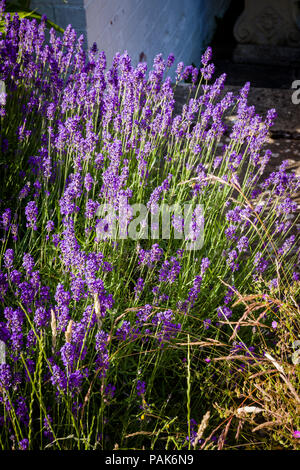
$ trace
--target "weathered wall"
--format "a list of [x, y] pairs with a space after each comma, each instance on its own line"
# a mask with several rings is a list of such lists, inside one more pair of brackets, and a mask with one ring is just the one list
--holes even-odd
[[87, 40], [89, 45], [96, 41], [98, 48], [106, 52], [109, 65], [113, 56], [117, 52], [122, 52], [126, 49], [132, 58], [134, 65], [143, 59], [150, 64], [156, 54], [161, 52], [165, 57], [171, 52], [175, 53], [176, 61], [183, 61], [187, 64], [193, 63], [198, 64], [204, 47], [208, 44], [213, 35], [215, 24], [215, 16], [222, 16], [230, 4], [230, 0], [67, 0], [32, 0], [31, 7], [36, 7], [50, 19], [63, 27], [70, 23], [78, 32], [87, 34]]

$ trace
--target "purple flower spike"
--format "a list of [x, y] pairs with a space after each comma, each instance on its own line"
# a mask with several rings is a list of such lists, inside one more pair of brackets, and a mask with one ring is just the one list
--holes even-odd
[[140, 277], [137, 281], [137, 283], [135, 287], [134, 286], [135, 295], [136, 299], [139, 298], [144, 288], [144, 280], [141, 278]]
[[31, 274], [35, 265], [33, 258], [29, 253], [25, 253], [23, 256], [23, 262], [22, 264], [25, 270], [28, 275]]
[[144, 395], [146, 391], [146, 383], [144, 381], [138, 380], [137, 383], [136, 387], [138, 396]]
[[211, 324], [211, 319], [206, 319], [203, 321], [203, 325], [205, 329], [209, 329], [209, 328]]
[[29, 228], [31, 228], [36, 231], [37, 230], [37, 226], [36, 221], [37, 223], [38, 209], [35, 201], [32, 201], [28, 203], [25, 209], [25, 213], [27, 221], [26, 227]]
[[11, 249], [7, 249], [4, 255], [4, 264], [6, 268], [7, 269], [11, 269], [13, 266], [14, 255], [14, 251]]
[[207, 66], [208, 62], [212, 59], [212, 48], [210, 47], [208, 47], [203, 55], [202, 54], [201, 63], [204, 65], [202, 66]]
[[29, 443], [28, 439], [24, 438], [26, 439], [22, 439], [19, 443], [19, 446], [20, 450], [28, 450]]
[[2, 215], [2, 226], [6, 232], [9, 228], [9, 227], [11, 219], [11, 211], [9, 208], [5, 210]]

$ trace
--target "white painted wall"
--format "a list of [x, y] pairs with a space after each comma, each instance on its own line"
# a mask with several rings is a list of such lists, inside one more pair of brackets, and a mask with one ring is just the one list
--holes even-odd
[[63, 27], [70, 23], [80, 33], [86, 34], [88, 45], [96, 42], [99, 49], [106, 52], [109, 66], [115, 53], [127, 50], [135, 66], [139, 61], [147, 61], [150, 67], [156, 54], [161, 53], [166, 57], [171, 51], [176, 56], [175, 62], [183, 61], [187, 65], [193, 63], [198, 65], [204, 48], [208, 45], [214, 33], [216, 16], [221, 17], [225, 12], [231, 0], [32, 0], [31, 5]]

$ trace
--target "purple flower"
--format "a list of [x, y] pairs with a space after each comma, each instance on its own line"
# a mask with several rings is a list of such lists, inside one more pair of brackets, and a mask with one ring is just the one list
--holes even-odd
[[248, 250], [248, 246], [249, 242], [247, 237], [246, 236], [242, 236], [238, 241], [237, 243], [237, 247], [239, 251], [239, 252], [243, 252]]
[[207, 81], [211, 79], [214, 73], [215, 69], [215, 68], [214, 64], [208, 64], [208, 65], [200, 69], [203, 77]]
[[11, 224], [11, 232], [13, 240], [16, 241], [18, 240], [18, 224]]
[[134, 288], [135, 294], [136, 299], [139, 298], [144, 288], [144, 280], [142, 278], [138, 278], [136, 285]]
[[196, 84], [199, 72], [199, 71], [195, 66], [192, 71], [192, 82], [194, 86]]
[[202, 56], [201, 59], [201, 63], [204, 65], [202, 66], [206, 66], [208, 63], [212, 58], [212, 51], [211, 47], [208, 47], [205, 52]]
[[[6, 307], [4, 310], [4, 316], [6, 320], [6, 325], [10, 333], [10, 339], [12, 351], [18, 356], [23, 346], [23, 334], [22, 330], [24, 319], [24, 314], [22, 310], [18, 308], [14, 310], [14, 309], [10, 307]], [[26, 300], [23, 296], [23, 300], [25, 304], [27, 304]]]
[[167, 65], [166, 63], [167, 68], [169, 68], [173, 65], [175, 58], [174, 54], [173, 53], [169, 54], [169, 55], [167, 59]]
[[36, 334], [32, 329], [28, 332], [26, 340], [26, 347], [27, 351], [29, 351], [33, 352], [36, 346], [37, 341]]
[[255, 349], [253, 346], [247, 347], [247, 345], [246, 344], [242, 342], [239, 342], [234, 344], [230, 351], [231, 354], [233, 354], [241, 352], [245, 352], [245, 355], [248, 357], [253, 356]]
[[88, 219], [92, 219], [96, 214], [96, 212], [99, 206], [99, 204], [98, 202], [91, 199], [90, 199], [86, 202], [86, 206], [85, 217]]
[[19, 443], [19, 446], [20, 450], [28, 450], [29, 443], [28, 439], [24, 438], [26, 439], [22, 439]]
[[121, 327], [117, 329], [116, 334], [117, 338], [120, 340], [126, 341], [127, 339], [131, 337], [132, 331], [131, 325], [129, 321], [124, 320]]
[[[196, 420], [192, 418], [191, 418], [189, 422], [188, 421], [189, 435], [184, 439], [189, 442], [190, 441], [192, 445], [194, 444], [195, 440], [197, 437], [197, 433], [198, 425]], [[199, 445], [200, 444], [204, 441], [200, 439], [199, 441]]]
[[209, 328], [211, 324], [211, 319], [208, 318], [203, 321], [203, 325], [205, 329], [209, 329]]
[[33, 303], [35, 295], [35, 291], [31, 284], [26, 281], [22, 282], [18, 285], [18, 291], [20, 296], [21, 302], [23, 302], [25, 306], [29, 307], [31, 303], [32, 304]]
[[254, 259], [254, 264], [255, 268], [258, 273], [262, 273], [267, 269], [268, 263], [262, 256], [262, 254], [261, 252], [257, 252]]
[[32, 273], [33, 269], [35, 264], [33, 258], [29, 253], [25, 253], [23, 256], [23, 261], [22, 266], [23, 266], [25, 270], [28, 275]]
[[91, 175], [89, 174], [91, 173], [87, 173], [84, 179], [84, 185], [87, 192], [88, 192], [92, 189], [94, 182], [94, 181]]
[[298, 280], [299, 282], [300, 276], [298, 272], [293, 272], [293, 280], [297, 282]]
[[223, 157], [217, 157], [214, 159], [213, 168], [216, 169], [220, 166], [220, 165], [223, 159]]
[[156, 326], [159, 329], [156, 331], [156, 335], [162, 347], [164, 342], [169, 340], [173, 337], [175, 337], [181, 328], [181, 324], [173, 323], [174, 319], [174, 314], [172, 310], [165, 310], [167, 311], [159, 312], [153, 316], [152, 320], [152, 324]]
[[151, 195], [147, 204], [147, 208], [151, 210], [151, 214], [156, 214], [158, 210], [158, 202], [162, 193], [168, 191], [170, 187], [170, 183], [172, 178], [172, 174], [169, 174], [168, 178], [163, 181], [161, 185], [154, 189], [154, 190]]
[[64, 392], [67, 390], [67, 382], [68, 384], [67, 378], [64, 372], [55, 364], [54, 366], [53, 364], [52, 370], [51, 383], [56, 386], [59, 393]]
[[107, 384], [106, 388], [105, 386], [105, 390], [104, 392], [106, 397], [110, 399], [112, 399], [113, 398], [115, 394], [116, 388], [115, 386], [111, 384]]
[[237, 259], [238, 255], [236, 251], [237, 250], [233, 250], [229, 252], [228, 255], [226, 262], [233, 272], [238, 270], [239, 268], [239, 264], [237, 264], [235, 260]]
[[193, 66], [190, 65], [185, 67], [183, 72], [182, 77], [183, 80], [187, 80], [190, 74], [191, 75], [193, 71]]
[[72, 298], [77, 302], [82, 298], [86, 296], [85, 288], [85, 284], [84, 280], [80, 277], [77, 277], [73, 276], [71, 282], [71, 286], [70, 286], [72, 294]]
[[138, 379], [136, 387], [137, 391], [137, 395], [140, 396], [145, 394], [146, 390], [146, 382], [139, 380]]
[[144, 250], [140, 248], [138, 252], [139, 261], [138, 263], [143, 266], [146, 265], [150, 268], [152, 268], [153, 267], [155, 263], [159, 262], [163, 254], [163, 250], [161, 249], [157, 243], [153, 244], [150, 250]]
[[270, 290], [275, 289], [279, 288], [278, 287], [278, 280], [279, 279], [275, 278], [273, 279], [269, 282], [268, 286]]
[[180, 79], [181, 79], [181, 77], [182, 71], [184, 67], [184, 63], [183, 62], [179, 62], [176, 69], [177, 80]]
[[235, 234], [238, 228], [238, 227], [234, 225], [230, 225], [226, 230], [225, 228], [225, 234], [227, 238], [227, 239], [231, 240], [230, 239], [236, 240], [237, 238]]
[[53, 236], [52, 234], [52, 240], [55, 247], [57, 247], [60, 242], [60, 236], [58, 234], [54, 234]]
[[21, 280], [21, 278], [22, 276], [20, 272], [16, 270], [12, 270], [10, 274], [10, 277], [11, 281], [17, 285], [19, 285]]
[[159, 282], [166, 282], [173, 283], [176, 279], [180, 273], [181, 267], [178, 261], [175, 257], [171, 257], [170, 261], [166, 260], [165, 261], [159, 271], [158, 278]]
[[96, 367], [100, 372], [100, 377], [104, 377], [106, 376], [106, 372], [109, 366], [109, 356], [107, 348], [107, 345], [109, 338], [108, 334], [101, 330], [96, 333], [96, 338], [95, 336], [96, 341], [95, 350], [96, 348], [97, 355], [95, 363]]
[[26, 425], [24, 426], [28, 426], [29, 421], [28, 408], [25, 400], [22, 396], [17, 399], [17, 401], [15, 407], [16, 414], [20, 421]]
[[14, 251], [11, 249], [7, 249], [5, 253], [4, 254], [4, 264], [6, 268], [7, 269], [11, 269], [13, 266], [14, 255]]
[[203, 258], [201, 261], [201, 276], [205, 276], [204, 275], [210, 264], [210, 262], [209, 258]]
[[35, 311], [34, 317], [34, 321], [35, 325], [39, 328], [45, 327], [50, 317], [50, 315], [45, 308], [46, 307], [40, 306]]
[[4, 229], [5, 230], [7, 231], [8, 230], [11, 219], [11, 208], [10, 210], [9, 208], [5, 210], [2, 215], [2, 225]]
[[57, 304], [55, 310], [56, 315], [58, 322], [58, 327], [61, 331], [65, 330], [70, 319], [69, 312], [69, 303], [71, 299], [71, 296], [69, 292], [65, 290], [63, 284], [59, 283], [57, 286], [55, 295], [55, 299]]
[[241, 220], [241, 212], [242, 210], [240, 206], [236, 206], [234, 209], [230, 210], [226, 213], [226, 219], [232, 222], [240, 222]]
[[53, 421], [50, 415], [47, 415], [44, 419], [43, 421], [44, 425], [44, 429], [43, 433], [45, 437], [49, 439], [53, 439], [53, 432], [52, 434], [51, 426]]
[[12, 384], [12, 377], [10, 367], [9, 365], [4, 363], [5, 364], [0, 364], [0, 387], [6, 389], [8, 391]]
[[232, 311], [229, 307], [225, 306], [221, 307], [218, 307], [217, 310], [218, 317], [222, 319], [226, 318], [230, 318], [232, 315]]
[[291, 235], [283, 244], [281, 248], [278, 251], [279, 254], [283, 256], [287, 254], [292, 248], [294, 244], [296, 238], [295, 235]]
[[48, 220], [46, 225], [46, 229], [49, 234], [54, 228], [54, 222], [52, 220]]
[[21, 200], [25, 198], [29, 195], [30, 191], [30, 182], [29, 182], [27, 183], [26, 183], [24, 187], [21, 190], [19, 194], [19, 199]]
[[66, 370], [71, 371], [76, 358], [75, 355], [75, 347], [72, 343], [67, 342], [61, 347], [60, 352], [62, 361], [66, 369]]
[[268, 127], [272, 126], [277, 116], [277, 114], [276, 109], [272, 108], [273, 109], [268, 110], [266, 120], [266, 124]]
[[141, 324], [141, 325], [146, 322], [147, 322], [151, 314], [152, 310], [152, 306], [148, 304], [138, 311], [136, 315], [137, 319], [137, 324]]
[[276, 210], [277, 215], [279, 215], [283, 214], [287, 215], [296, 211], [297, 209], [297, 203], [294, 201], [289, 197], [288, 197], [281, 203], [277, 205]]
[[234, 290], [234, 286], [231, 287], [233, 288], [229, 287], [228, 291], [224, 297], [224, 303], [225, 305], [231, 302], [232, 298], [233, 298], [235, 293]]
[[47, 109], [47, 117], [51, 122], [54, 118], [56, 109], [55, 103], [50, 103]]
[[[185, 239], [191, 241], [191, 246], [195, 245], [197, 241], [203, 232], [204, 220], [203, 210], [202, 209], [200, 205], [198, 205], [192, 213], [191, 217], [191, 221], [189, 224], [189, 230], [187, 234], [186, 235]], [[187, 219], [190, 219], [189, 215]]]
[[182, 302], [179, 302], [178, 307], [179, 309], [185, 313], [187, 313], [188, 309], [193, 307], [198, 297], [198, 295], [201, 289], [202, 277], [203, 276], [196, 276], [196, 278], [194, 279], [192, 288], [189, 291], [188, 296], [186, 300]]

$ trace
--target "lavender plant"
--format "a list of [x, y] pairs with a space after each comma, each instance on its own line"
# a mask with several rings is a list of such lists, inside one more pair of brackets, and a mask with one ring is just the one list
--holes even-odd
[[[175, 84], [166, 74], [175, 61], [172, 53], [166, 60], [159, 53], [151, 71], [144, 62], [134, 67], [127, 52], [115, 55], [111, 67], [107, 68], [105, 53], [97, 50], [95, 43], [86, 54], [83, 40], [69, 25], [61, 38], [51, 29], [49, 42], [45, 42], [45, 23], [6, 15], [4, 31], [0, 39], [0, 79], [6, 84], [0, 102], [1, 136], [1, 206], [0, 337], [5, 353], [0, 365], [0, 444], [3, 449], [105, 449], [114, 447], [197, 448], [203, 443], [202, 435], [208, 423], [207, 414], [199, 435], [196, 428], [207, 410], [202, 399], [208, 391], [197, 388], [210, 374], [205, 349], [199, 355], [189, 354], [193, 345], [209, 344], [217, 348], [232, 333], [226, 321], [238, 318], [240, 309], [231, 307], [238, 292], [248, 293], [276, 291], [279, 296], [298, 281], [299, 251], [293, 216], [297, 209], [292, 197], [299, 188], [299, 181], [284, 162], [276, 172], [264, 175], [271, 152], [265, 149], [269, 129], [277, 114], [271, 109], [264, 120], [247, 104], [248, 82], [237, 95], [223, 92], [226, 75], [213, 79], [210, 47], [204, 52], [200, 69], [178, 63]], [[173, 213], [169, 238], [155, 240], [145, 236], [142, 222], [139, 239], [128, 238], [128, 229], [135, 216], [132, 209], [135, 203], [144, 203], [147, 217], [158, 213], [162, 202], [169, 206], [189, 203], [192, 213], [189, 234], [178, 239], [175, 235], [185, 221]], [[189, 75], [192, 79], [191, 96], [179, 115], [174, 114], [174, 88]], [[200, 249], [186, 248], [197, 238], [199, 217], [204, 224], [204, 239]], [[251, 328], [240, 332], [242, 342], [250, 348], [256, 337]], [[235, 110], [236, 119], [231, 130], [225, 127], [224, 115]], [[113, 221], [122, 227], [122, 236], [110, 237]], [[106, 206], [114, 209], [109, 218], [99, 211]]]

